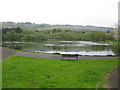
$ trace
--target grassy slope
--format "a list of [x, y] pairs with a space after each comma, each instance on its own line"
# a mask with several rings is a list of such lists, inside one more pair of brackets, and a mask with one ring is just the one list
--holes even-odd
[[117, 65], [118, 61], [116, 60], [89, 60], [71, 61], [65, 61], [50, 59], [45, 59], [26, 57], [16, 56], [12, 56], [3, 61], [3, 88], [43, 88], [83, 88], [96, 88], [97, 83], [99, 87], [102, 87], [103, 84], [106, 83], [107, 79], [105, 78], [107, 73], [109, 73], [108, 70], [109, 72], [111, 68]]
[[110, 40], [106, 41], [98, 41], [101, 43], [106, 43], [114, 45], [118, 45], [120, 42], [119, 40]]

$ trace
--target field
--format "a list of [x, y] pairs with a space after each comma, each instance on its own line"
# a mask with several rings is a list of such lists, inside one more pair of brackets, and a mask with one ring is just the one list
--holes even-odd
[[30, 57], [14, 56], [10, 56], [10, 57], [3, 60], [3, 88], [97, 88], [95, 87], [102, 88], [107, 82], [107, 74], [110, 73], [111, 69], [111, 68], [115, 67], [118, 63], [118, 61], [116, 60], [81, 60], [77, 61], [73, 60], [64, 60], [46, 59], [34, 58]]

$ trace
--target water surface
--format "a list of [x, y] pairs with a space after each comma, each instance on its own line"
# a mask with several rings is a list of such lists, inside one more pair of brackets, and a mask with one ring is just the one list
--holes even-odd
[[2, 44], [8, 47], [17, 49], [22, 50], [30, 51], [35, 52], [49, 53], [53, 53], [68, 54], [72, 54], [87, 55], [115, 55], [115, 50], [113, 50], [112, 46], [108, 44], [102, 43], [93, 42], [87, 41], [54, 41], [50, 40], [52, 41], [48, 40], [50, 41], [40, 42], [11, 42], [13, 43], [9, 42], [5, 42]]

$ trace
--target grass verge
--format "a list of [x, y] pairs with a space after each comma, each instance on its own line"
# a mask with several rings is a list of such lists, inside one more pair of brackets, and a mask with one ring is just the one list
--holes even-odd
[[107, 81], [106, 77], [108, 73], [110, 73], [111, 68], [115, 67], [118, 63], [118, 61], [116, 60], [78, 60], [80, 61], [72, 60], [64, 60], [46, 59], [34, 58], [30, 57], [14, 56], [10, 56], [10, 57], [2, 61], [3, 65], [3, 88], [97, 88], [102, 88], [103, 86]]

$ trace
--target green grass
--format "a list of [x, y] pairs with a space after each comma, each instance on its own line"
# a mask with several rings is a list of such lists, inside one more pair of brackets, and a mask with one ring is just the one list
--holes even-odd
[[110, 40], [106, 41], [98, 41], [101, 43], [105, 43], [113, 45], [118, 45], [120, 42], [119, 40]]
[[102, 88], [105, 83], [107, 82], [106, 76], [109, 72], [110, 73], [111, 68], [115, 67], [118, 63], [118, 61], [116, 60], [81, 60], [77, 61], [71, 60], [63, 60], [45, 59], [36, 58], [17, 56], [12, 56], [4, 60], [3, 61], [3, 88], [96, 88], [97, 83], [98, 85], [99, 86], [97, 87]]

